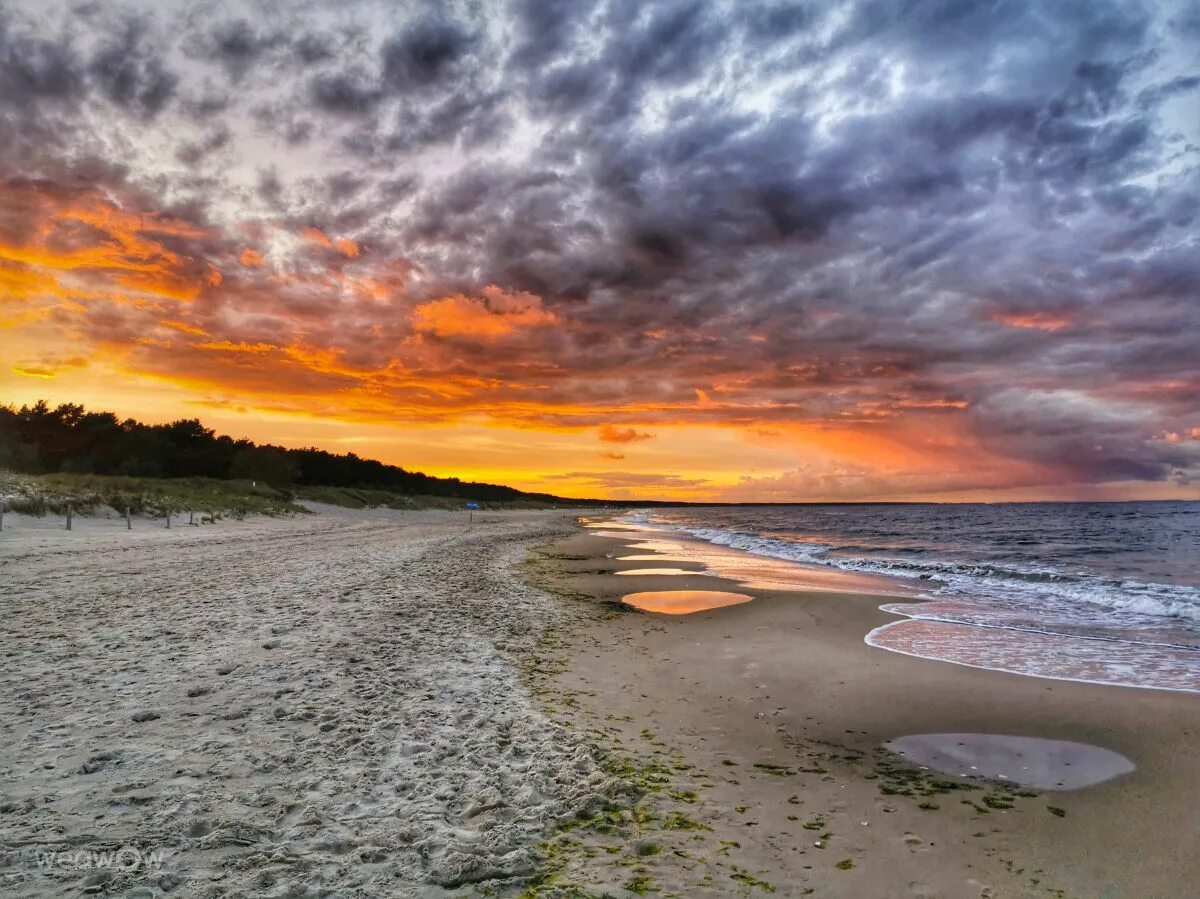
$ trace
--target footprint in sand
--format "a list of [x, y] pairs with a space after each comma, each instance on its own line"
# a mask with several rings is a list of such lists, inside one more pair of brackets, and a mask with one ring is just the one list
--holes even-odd
[[906, 832], [903, 837], [903, 841], [906, 847], [913, 853], [928, 851], [928, 846], [925, 841], [910, 832]]
[[189, 826], [185, 832], [185, 836], [195, 839], [198, 839], [206, 836], [212, 832], [214, 828], [212, 823], [206, 819], [197, 819]]
[[92, 774], [103, 770], [111, 765], [120, 765], [122, 760], [120, 754], [113, 752], [105, 752], [93, 756], [83, 763], [77, 771], [81, 774]]

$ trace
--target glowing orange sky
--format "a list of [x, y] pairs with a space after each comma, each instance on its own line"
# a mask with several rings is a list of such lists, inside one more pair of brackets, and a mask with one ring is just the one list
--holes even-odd
[[[752, 366], [681, 394], [589, 397], [588, 372], [563, 372], [539, 353], [540, 341], [560, 339], [569, 325], [534, 295], [488, 287], [477, 296], [455, 294], [414, 304], [405, 297], [406, 271], [391, 264], [380, 271], [355, 242], [309, 229], [298, 235], [296, 255], [280, 263], [255, 246], [208, 258], [172, 245], [177, 239], [204, 240], [206, 230], [93, 191], [65, 194], [30, 183], [7, 186], [6, 204], [27, 222], [25, 241], [0, 245], [0, 272], [5, 277], [4, 342], [11, 362], [0, 381], [8, 402], [72, 401], [148, 420], [197, 417], [221, 431], [289, 446], [314, 445], [373, 457], [440, 475], [453, 475], [574, 496], [783, 501], [852, 498], [1018, 499], [1063, 496], [1180, 496], [1175, 484], [1116, 483], [1101, 487], [1055, 486], [1053, 469], [995, 455], [961, 427], [962, 400], [889, 394], [885, 402], [867, 395], [828, 421], [793, 414], [794, 401], [777, 400]], [[834, 390], [799, 359], [783, 377], [818, 395]], [[331, 332], [323, 322], [332, 298], [339, 310]], [[317, 307], [310, 317], [303, 308], [307, 296]]]

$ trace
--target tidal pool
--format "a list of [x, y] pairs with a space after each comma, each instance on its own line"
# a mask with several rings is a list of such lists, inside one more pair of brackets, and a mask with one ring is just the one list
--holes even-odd
[[614, 572], [619, 575], [634, 576], [669, 575], [673, 576], [686, 575], [703, 575], [707, 573], [703, 569], [697, 570], [690, 570], [673, 567], [664, 567], [660, 568], [641, 568]]
[[689, 590], [674, 590], [670, 591], [652, 591], [638, 592], [625, 595], [621, 601], [627, 604], [646, 611], [678, 615], [686, 614], [749, 602], [753, 598], [747, 594], [717, 591]]
[[1074, 790], [1094, 785], [1134, 771], [1136, 766], [1122, 755], [1100, 747], [1073, 742], [1027, 737], [969, 733], [945, 733], [904, 736], [884, 743], [884, 747], [913, 763], [948, 774], [1006, 782], [1039, 789], [1061, 791]]

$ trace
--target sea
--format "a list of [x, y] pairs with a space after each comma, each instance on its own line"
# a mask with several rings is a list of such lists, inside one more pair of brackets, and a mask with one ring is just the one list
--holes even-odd
[[1159, 502], [963, 504], [849, 504], [774, 506], [683, 507], [633, 511], [622, 517], [624, 524], [655, 535], [704, 542], [743, 554], [791, 562], [808, 568], [876, 576], [902, 587], [900, 601], [880, 604], [897, 619], [865, 635], [866, 642], [880, 649], [959, 664], [1046, 678], [1200, 693], [1200, 501]]

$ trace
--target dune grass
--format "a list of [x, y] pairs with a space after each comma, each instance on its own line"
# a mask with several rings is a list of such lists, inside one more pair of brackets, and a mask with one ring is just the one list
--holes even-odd
[[69, 505], [75, 513], [85, 515], [107, 508], [140, 516], [159, 517], [171, 512], [192, 511], [207, 515], [290, 514], [306, 511], [291, 496], [266, 485], [253, 485], [249, 482], [198, 478], [170, 479], [75, 474], [31, 475], [0, 474], [0, 493], [11, 511], [36, 516], [65, 513]]
[[[140, 516], [161, 517], [168, 512], [193, 512], [216, 517], [254, 514], [277, 515], [307, 513], [304, 502], [321, 503], [355, 509], [377, 508], [410, 509], [463, 509], [467, 500], [454, 497], [408, 495], [381, 489], [314, 486], [276, 488], [261, 482], [204, 478], [154, 478], [80, 474], [29, 475], [0, 472], [0, 496], [10, 511], [29, 515], [64, 514], [69, 504], [75, 514], [86, 515], [108, 508]], [[544, 508], [548, 505], [531, 500], [479, 503], [483, 509], [514, 508]]]

